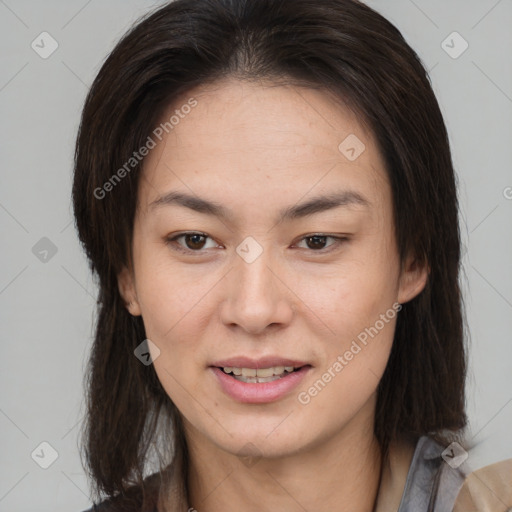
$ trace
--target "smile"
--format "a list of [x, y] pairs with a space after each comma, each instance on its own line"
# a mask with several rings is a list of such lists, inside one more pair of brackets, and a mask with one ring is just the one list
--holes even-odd
[[226, 367], [221, 369], [228, 375], [230, 375], [238, 381], [248, 383], [262, 383], [271, 382], [291, 373], [299, 369], [292, 366], [274, 366], [276, 367], [262, 368], [248, 368]]
[[262, 404], [276, 401], [289, 395], [312, 369], [311, 364], [300, 366], [272, 366], [264, 368], [254, 368], [227, 366], [210, 366], [222, 391], [233, 400], [243, 403]]

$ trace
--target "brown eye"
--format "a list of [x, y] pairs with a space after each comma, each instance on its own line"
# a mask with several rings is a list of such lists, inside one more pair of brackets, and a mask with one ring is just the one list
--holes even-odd
[[310, 249], [319, 250], [324, 249], [325, 247], [327, 236], [313, 235], [315, 236], [310, 236], [305, 238], [307, 244]]
[[[305, 248], [309, 249], [313, 252], [327, 252], [331, 250], [336, 248], [336, 246], [340, 246], [343, 242], [349, 239], [346, 237], [333, 236], [320, 234], [314, 234], [312, 235], [306, 236], [301, 239], [300, 243], [304, 242], [306, 246]], [[326, 244], [328, 239], [335, 241], [326, 246]]]
[[[212, 240], [208, 235], [201, 233], [190, 232], [188, 233], [183, 233], [166, 239], [166, 243], [172, 247], [172, 248], [182, 252], [195, 253], [207, 252], [203, 250], [208, 239]], [[184, 239], [184, 243], [180, 243], [180, 239]]]
[[[324, 235], [323, 233], [317, 233], [302, 237], [297, 245], [300, 249], [305, 249], [310, 253], [326, 254], [341, 248], [342, 245], [349, 240], [349, 237], [345, 236]], [[327, 244], [330, 238], [331, 243]]]
[[186, 243], [187, 248], [194, 250], [201, 249], [202, 249], [205, 243], [205, 236], [198, 234], [186, 234], [188, 235], [184, 235], [185, 245]]

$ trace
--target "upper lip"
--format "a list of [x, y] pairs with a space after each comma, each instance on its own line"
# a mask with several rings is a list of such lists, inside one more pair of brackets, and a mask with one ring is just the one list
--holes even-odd
[[238, 356], [214, 362], [211, 366], [220, 367], [225, 367], [246, 368], [257, 369], [275, 367], [281, 366], [288, 367], [292, 366], [296, 368], [309, 364], [302, 361], [283, 358], [279, 356], [268, 356], [256, 359], [252, 359], [244, 356]]

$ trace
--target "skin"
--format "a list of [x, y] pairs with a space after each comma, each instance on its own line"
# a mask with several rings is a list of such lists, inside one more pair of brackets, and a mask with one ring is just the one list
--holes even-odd
[[[311, 387], [350, 346], [354, 339], [396, 303], [403, 304], [419, 294], [426, 284], [427, 270], [418, 266], [411, 255], [401, 268], [393, 229], [392, 196], [383, 161], [373, 136], [350, 110], [323, 91], [274, 83], [252, 83], [228, 79], [187, 92], [161, 117], [166, 120], [192, 96], [199, 102], [147, 155], [138, 193], [138, 204], [134, 227], [132, 267], [119, 274], [119, 289], [132, 315], [142, 315], [148, 338], [161, 350], [153, 364], [159, 379], [183, 417], [190, 454], [189, 501], [199, 512], [226, 510], [371, 511], [378, 491], [381, 456], [373, 431], [377, 386], [387, 364], [397, 317], [387, 322], [374, 338], [306, 405], [298, 401], [298, 393]], [[241, 404], [223, 392], [209, 366], [216, 360], [242, 355], [256, 358], [274, 354], [307, 362], [313, 366], [297, 389], [273, 403]], [[367, 199], [369, 205], [350, 204], [289, 221], [276, 223], [277, 211], [319, 195], [348, 188]], [[234, 214], [231, 222], [174, 204], [153, 208], [149, 204], [172, 189], [220, 203]], [[249, 235], [262, 247], [262, 253], [250, 264], [237, 254], [236, 247]], [[337, 147], [351, 133], [365, 144], [365, 150], [352, 162]], [[205, 232], [207, 239], [182, 238], [168, 245], [166, 238], [184, 231]], [[347, 237], [341, 244], [330, 238], [313, 243], [306, 238], [316, 233]], [[179, 253], [175, 246], [197, 250], [192, 254]]]

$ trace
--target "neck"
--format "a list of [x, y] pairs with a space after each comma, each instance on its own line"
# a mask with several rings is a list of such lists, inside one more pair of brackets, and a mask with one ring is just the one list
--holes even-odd
[[381, 477], [381, 450], [373, 434], [373, 422], [367, 417], [362, 421], [352, 422], [341, 431], [324, 440], [318, 442], [313, 446], [284, 457], [255, 459], [248, 463], [221, 448], [197, 433], [187, 432], [190, 459], [188, 476], [189, 506], [200, 512], [217, 512], [230, 509], [251, 511], [284, 510], [291, 512], [301, 512], [305, 510], [346, 512], [373, 511]]

